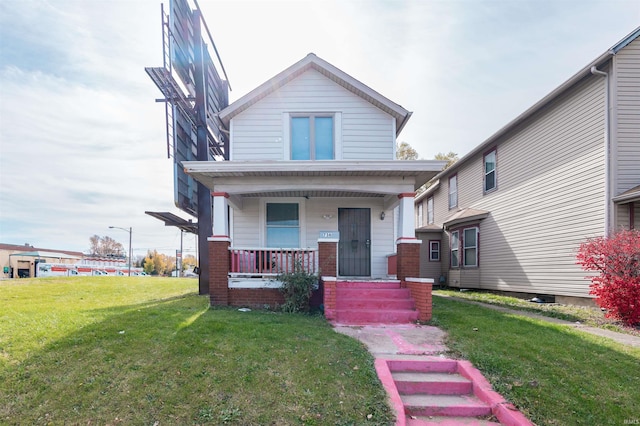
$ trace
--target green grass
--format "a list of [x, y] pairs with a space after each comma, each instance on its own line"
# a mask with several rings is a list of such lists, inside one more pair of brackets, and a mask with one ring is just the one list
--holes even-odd
[[504, 313], [476, 305], [440, 297], [434, 297], [432, 323], [448, 332], [447, 344], [453, 355], [471, 361], [506, 399], [513, 403], [530, 419], [538, 425], [620, 425], [640, 421], [640, 349], [625, 346], [560, 325], [516, 315]]
[[137, 277], [75, 277], [67, 278], [3, 281], [0, 285], [0, 424], [158, 424], [325, 425], [391, 424], [393, 416], [374, 370], [372, 357], [359, 342], [334, 332], [322, 317], [284, 314], [265, 311], [239, 312], [234, 309], [209, 309], [208, 298], [194, 294], [198, 283], [189, 279]]
[[433, 294], [438, 295], [457, 297], [468, 300], [490, 304], [507, 308], [513, 308], [546, 316], [573, 322], [579, 322], [586, 325], [637, 336], [640, 336], [640, 327], [632, 327], [626, 326], [620, 321], [610, 318], [606, 318], [604, 312], [597, 307], [576, 306], [570, 305], [551, 303], [534, 303], [518, 298], [500, 295], [484, 291], [466, 291], [462, 292], [454, 290], [436, 290]]

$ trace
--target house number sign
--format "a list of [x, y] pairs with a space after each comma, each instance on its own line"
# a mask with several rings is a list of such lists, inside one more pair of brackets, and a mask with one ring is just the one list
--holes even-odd
[[324, 239], [339, 239], [339, 231], [320, 231], [319, 234], [319, 238]]

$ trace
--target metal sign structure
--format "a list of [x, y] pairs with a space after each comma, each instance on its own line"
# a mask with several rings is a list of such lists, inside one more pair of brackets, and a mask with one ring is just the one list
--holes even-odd
[[[228, 132], [216, 114], [228, 105], [228, 92], [230, 88], [227, 75], [197, 1], [193, 9], [187, 0], [171, 0], [168, 15], [161, 4], [161, 12], [163, 43], [163, 67], [145, 67], [147, 73], [162, 93], [165, 98], [156, 100], [165, 104], [167, 156], [173, 158], [174, 176], [174, 202], [178, 208], [199, 219], [198, 237], [200, 274], [200, 294], [208, 294], [208, 255], [207, 238], [212, 230], [211, 196], [209, 190], [184, 172], [182, 161], [224, 161], [229, 159], [229, 143]], [[218, 69], [222, 71], [224, 79], [220, 75]], [[215, 55], [210, 54], [212, 48]]]

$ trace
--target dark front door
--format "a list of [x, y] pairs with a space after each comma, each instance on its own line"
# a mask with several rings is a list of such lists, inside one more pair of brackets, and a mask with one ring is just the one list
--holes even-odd
[[339, 272], [339, 276], [371, 276], [370, 250], [371, 244], [370, 220], [371, 214], [369, 208], [338, 208], [338, 228], [340, 235], [338, 258]]

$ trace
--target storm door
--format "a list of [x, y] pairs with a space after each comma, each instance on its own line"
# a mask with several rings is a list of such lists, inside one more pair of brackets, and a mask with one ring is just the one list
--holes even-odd
[[338, 268], [340, 276], [367, 277], [371, 276], [371, 213], [369, 208], [338, 208], [338, 228], [340, 235], [338, 254]]

